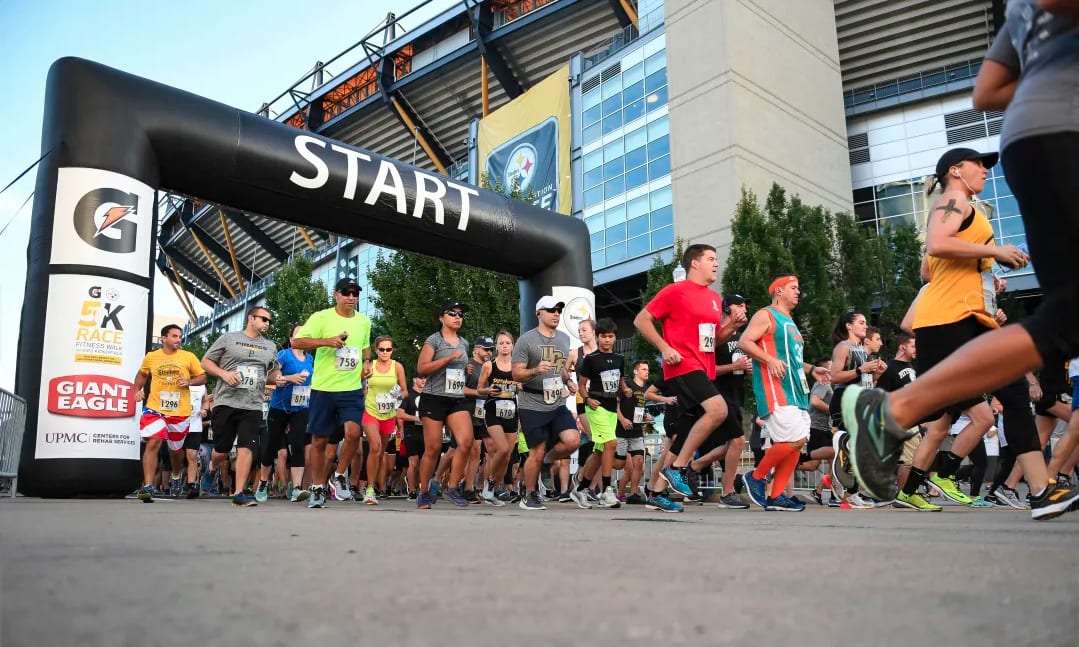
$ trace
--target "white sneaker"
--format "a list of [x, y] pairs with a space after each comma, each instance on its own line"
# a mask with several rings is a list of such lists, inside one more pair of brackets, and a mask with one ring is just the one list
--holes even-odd
[[343, 475], [335, 475], [330, 478], [328, 484], [331, 496], [334, 500], [341, 501], [346, 501], [353, 500], [353, 496], [351, 492], [347, 478]]
[[485, 487], [481, 492], [481, 496], [484, 502], [496, 507], [501, 507], [505, 506], [505, 502], [497, 498], [494, 493], [489, 487]]
[[1010, 489], [1005, 486], [998, 486], [992, 493], [999, 500], [1005, 503], [1009, 506], [1015, 509], [1024, 510], [1029, 509], [1029, 505], [1019, 499], [1015, 490]]
[[599, 499], [600, 499], [599, 503], [600, 507], [613, 509], [621, 507], [621, 503], [618, 499], [614, 492], [613, 487], [608, 486], [600, 496]]
[[310, 495], [309, 491], [301, 488], [294, 488], [291, 495], [290, 500], [292, 502], [301, 502], [307, 500]]
[[856, 493], [848, 493], [847, 497], [847, 501], [851, 508], [866, 509], [870, 509], [874, 508], [874, 505], [865, 501]]
[[575, 502], [580, 509], [591, 509], [592, 505], [589, 503], [588, 498], [584, 491], [574, 489], [569, 492], [570, 498]]
[[362, 502], [368, 505], [372, 505], [376, 506], [380, 504], [376, 493], [373, 487], [369, 486], [365, 491], [365, 495]]

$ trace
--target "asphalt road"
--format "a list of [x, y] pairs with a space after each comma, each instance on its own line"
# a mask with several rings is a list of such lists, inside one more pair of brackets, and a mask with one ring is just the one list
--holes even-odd
[[1079, 635], [1079, 513], [1036, 524], [1022, 511], [948, 508], [943, 512], [813, 509], [797, 514], [695, 507], [680, 515], [645, 511], [641, 506], [585, 511], [563, 503], [543, 512], [526, 512], [515, 507], [454, 509], [443, 502], [430, 511], [416, 511], [405, 501], [390, 501], [377, 508], [342, 502], [320, 512], [276, 500], [252, 509], [233, 509], [226, 500], [164, 501], [49, 501], [22, 498], [0, 502], [0, 646], [321, 645], [468, 646], [647, 645], [939, 645], [1074, 646]]

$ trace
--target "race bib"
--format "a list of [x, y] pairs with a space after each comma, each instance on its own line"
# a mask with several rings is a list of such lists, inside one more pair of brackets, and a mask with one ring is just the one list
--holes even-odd
[[359, 364], [359, 349], [355, 347], [347, 346], [335, 350], [335, 369], [339, 371], [351, 371], [356, 369]]
[[502, 385], [501, 390], [499, 397], [504, 398], [511, 398], [516, 395], [517, 387], [516, 383], [510, 383]]
[[635, 407], [633, 413], [632, 423], [636, 424], [643, 424], [645, 421], [645, 407]]
[[801, 386], [804, 392], [807, 394], [811, 391], [804, 371], [798, 369], [797, 373], [800, 379]]
[[391, 393], [384, 393], [380, 394], [376, 394], [375, 398], [376, 410], [379, 415], [386, 415], [394, 411], [396, 407], [396, 397]]
[[621, 374], [620, 370], [616, 369], [601, 371], [600, 374], [601, 381], [604, 393], [611, 394], [616, 394], [617, 392]]
[[543, 399], [546, 404], [554, 404], [562, 397], [563, 383], [561, 377], [543, 378]]
[[458, 368], [447, 368], [445, 375], [445, 391], [447, 395], [454, 396], [463, 396], [465, 383], [465, 370]]
[[516, 403], [512, 400], [495, 400], [495, 417], [502, 419], [512, 419], [516, 414]]
[[176, 391], [161, 391], [159, 395], [160, 408], [162, 412], [174, 411], [180, 408], [180, 392]]
[[995, 316], [997, 312], [996, 289], [995, 276], [990, 272], [982, 272], [981, 274], [983, 299], [985, 312], [991, 316]]
[[860, 382], [863, 387], [869, 388], [873, 388], [873, 377], [871, 373], [860, 373]]
[[476, 399], [475, 405], [473, 413], [473, 417], [481, 420], [485, 418], [485, 399]]
[[240, 376], [241, 380], [236, 388], [249, 389], [257, 389], [260, 375], [259, 367], [251, 365], [241, 365], [236, 369]]
[[703, 323], [698, 325], [699, 350], [703, 352], [714, 353], [715, 349], [715, 323]]
[[310, 406], [310, 400], [311, 386], [294, 386], [292, 391], [290, 403], [292, 407], [297, 407], [301, 408]]

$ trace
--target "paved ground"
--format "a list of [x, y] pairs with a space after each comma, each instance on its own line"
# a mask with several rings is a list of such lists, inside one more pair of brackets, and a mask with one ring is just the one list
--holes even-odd
[[456, 645], [514, 647], [537, 645], [904, 645], [1074, 645], [1079, 631], [1079, 513], [1037, 525], [1022, 511], [948, 509], [942, 513], [813, 509], [799, 514], [693, 508], [681, 516], [648, 512], [639, 507], [585, 511], [563, 505], [530, 514], [515, 507], [415, 510], [400, 500], [375, 508], [344, 502], [319, 512], [275, 500], [253, 509], [233, 509], [225, 500], [161, 501], [150, 506], [136, 501], [47, 501], [21, 498], [0, 501], [0, 645], [114, 646], [217, 645]]

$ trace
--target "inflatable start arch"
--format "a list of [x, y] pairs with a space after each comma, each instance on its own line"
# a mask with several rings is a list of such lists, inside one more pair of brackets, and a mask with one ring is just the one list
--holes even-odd
[[47, 87], [41, 150], [51, 152], [39, 167], [28, 250], [28, 267], [18, 350], [17, 393], [27, 400], [27, 428], [22, 450], [19, 486], [24, 495], [53, 497], [126, 495], [137, 487], [141, 476], [131, 383], [148, 345], [157, 213], [156, 189], [164, 188], [294, 223], [519, 277], [522, 329], [536, 323], [530, 305], [542, 294], [591, 297], [590, 241], [584, 223], [435, 175], [397, 161], [86, 60], [65, 57], [51, 67]]

